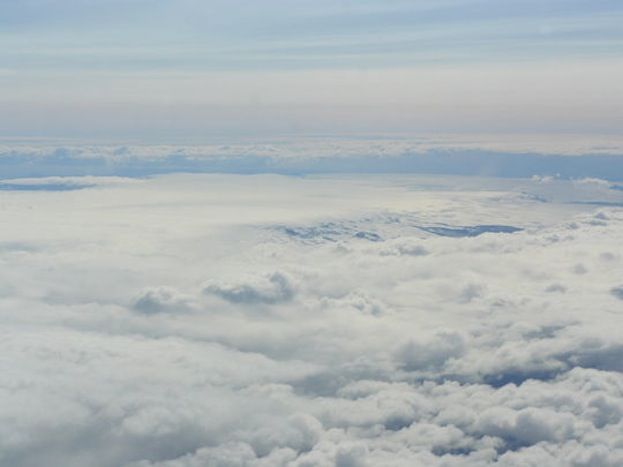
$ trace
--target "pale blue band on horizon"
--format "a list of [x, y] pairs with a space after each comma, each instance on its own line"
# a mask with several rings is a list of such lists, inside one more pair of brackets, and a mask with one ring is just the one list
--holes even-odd
[[535, 176], [548, 176], [566, 179], [597, 178], [614, 182], [623, 181], [623, 156], [605, 155], [567, 156], [529, 153], [522, 154], [480, 150], [434, 150], [423, 153], [409, 153], [396, 156], [386, 156], [369, 154], [329, 157], [273, 157], [265, 155], [234, 154], [201, 156], [177, 153], [156, 157], [135, 155], [118, 157], [98, 156], [90, 155], [86, 157], [63, 150], [58, 150], [46, 155], [11, 152], [0, 155], [0, 179], [59, 176], [111, 176], [140, 177], [161, 174], [176, 173], [280, 174], [285, 175], [346, 174], [351, 173], [372, 174], [411, 173], [517, 178], [529, 178]]

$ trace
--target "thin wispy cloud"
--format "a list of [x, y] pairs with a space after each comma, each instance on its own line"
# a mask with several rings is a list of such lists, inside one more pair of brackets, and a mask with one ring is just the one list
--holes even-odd
[[[180, 137], [257, 134], [267, 135], [383, 131], [555, 131], [616, 132], [622, 93], [619, 83], [623, 37], [619, 25], [623, 17], [621, 4], [611, 1], [500, 2], [488, 0], [434, 2], [370, 1], [359, 2], [207, 1], [59, 1], [4, 1], [0, 7], [0, 59], [6, 72], [0, 74], [0, 101], [7, 111], [0, 123], [2, 134], [11, 135], [128, 138], [134, 131], [137, 138]], [[41, 114], [56, 116], [42, 119]]]

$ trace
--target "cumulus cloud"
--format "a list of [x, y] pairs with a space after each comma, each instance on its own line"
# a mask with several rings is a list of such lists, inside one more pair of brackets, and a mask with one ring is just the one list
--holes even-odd
[[398, 360], [403, 367], [408, 370], [432, 369], [440, 367], [447, 361], [452, 358], [460, 357], [465, 351], [466, 346], [464, 338], [460, 334], [453, 332], [446, 333], [438, 333], [431, 339], [427, 341], [421, 342], [410, 340], [399, 349], [397, 356]]
[[133, 308], [139, 312], [149, 314], [167, 312], [186, 311], [193, 308], [193, 297], [182, 294], [174, 288], [164, 286], [162, 287], [151, 287], [142, 291], [132, 304]]
[[[620, 434], [623, 427], [623, 347], [619, 339], [621, 292], [619, 255], [623, 210], [580, 203], [599, 200], [603, 183], [587, 182], [382, 177], [306, 178], [178, 175], [53, 193], [38, 190], [2, 192], [3, 229], [0, 234], [0, 356], [5, 365], [0, 375], [0, 466], [117, 466], [150, 467], [241, 466], [245, 467], [561, 465], [618, 466], [623, 460]], [[509, 232], [491, 229], [479, 235], [439, 235], [420, 226], [452, 228], [507, 225], [522, 229]], [[356, 232], [375, 232], [379, 238], [358, 238]], [[288, 227], [307, 237], [285, 233]]]
[[295, 294], [295, 288], [291, 280], [286, 274], [279, 272], [275, 272], [257, 277], [252, 277], [247, 281], [233, 283], [231, 282], [209, 281], [204, 285], [203, 293], [208, 294], [212, 294], [232, 303], [251, 304], [261, 303], [262, 304], [273, 304], [285, 302], [292, 300]]

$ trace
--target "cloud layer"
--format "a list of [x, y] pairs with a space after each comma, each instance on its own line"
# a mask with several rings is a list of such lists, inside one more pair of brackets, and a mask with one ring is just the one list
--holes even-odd
[[[618, 466], [623, 462], [620, 433], [623, 428], [623, 345], [619, 339], [623, 261], [620, 251], [623, 210], [593, 205], [600, 201], [618, 202], [608, 185], [594, 180], [571, 182], [539, 178], [515, 181], [398, 177], [299, 178], [186, 175], [131, 182], [89, 180], [90, 188], [56, 192], [0, 191], [4, 226], [0, 238], [0, 360], [0, 465], [129, 466], [137, 467], [230, 466], [503, 465]], [[463, 227], [509, 225], [522, 231], [487, 231], [477, 236], [445, 236], [430, 226]], [[318, 235], [291, 235], [287, 232], [322, 232]]]
[[[116, 176], [137, 177], [173, 173], [283, 174], [288, 175], [375, 173], [414, 173], [521, 178], [536, 176], [569, 179], [584, 179], [614, 182], [623, 180], [623, 139], [616, 136], [566, 135], [447, 135], [376, 139], [319, 138], [268, 140], [262, 143], [175, 145], [113, 145], [80, 143], [76, 141], [0, 139], [0, 170], [4, 180], [0, 180], [0, 189], [75, 189], [89, 182], [88, 176], [81, 180], [75, 176], [95, 175], [113, 180]], [[611, 183], [611, 189], [621, 191], [618, 183]], [[29, 177], [41, 177], [47, 179], [36, 182]], [[62, 187], [58, 183], [58, 177], [66, 178]]]

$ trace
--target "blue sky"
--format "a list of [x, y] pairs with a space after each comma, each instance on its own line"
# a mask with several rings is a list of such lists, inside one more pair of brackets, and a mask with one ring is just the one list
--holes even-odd
[[6, 110], [0, 118], [0, 136], [44, 136], [157, 139], [167, 138], [314, 133], [370, 132], [385, 133], [524, 131], [608, 133], [618, 131], [621, 114], [623, 70], [623, 5], [620, 1], [532, 0], [361, 0], [357, 1], [129, 0], [1, 0], [0, 7], [0, 103]]

